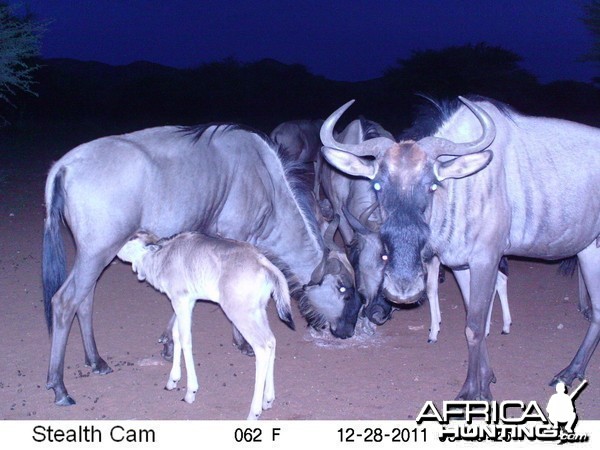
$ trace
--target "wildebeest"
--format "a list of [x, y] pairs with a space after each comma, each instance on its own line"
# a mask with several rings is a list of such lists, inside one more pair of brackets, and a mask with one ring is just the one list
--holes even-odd
[[[378, 233], [379, 214], [376, 208], [376, 199], [369, 182], [363, 179], [349, 176], [339, 171], [323, 161], [323, 157], [320, 151], [321, 143], [319, 135], [323, 120], [297, 120], [280, 123], [271, 133], [271, 138], [280, 145], [280, 150], [286, 159], [305, 165], [309, 180], [314, 182], [314, 192], [318, 198], [321, 192], [332, 207], [331, 216], [335, 215], [339, 217], [339, 230], [356, 275], [356, 285], [365, 306], [366, 316], [372, 321], [379, 324], [383, 323], [389, 316], [391, 305], [381, 298], [374, 302], [377, 295], [381, 296], [380, 287], [383, 270], [383, 264], [381, 260], [381, 244]], [[336, 137], [342, 142], [355, 144], [370, 138], [382, 136], [393, 138], [381, 125], [361, 117], [349, 123]], [[380, 313], [380, 304], [386, 308], [385, 312]]]
[[[135, 230], [144, 229], [160, 237], [167, 237], [183, 231], [200, 231], [251, 243], [289, 269], [290, 280], [297, 279], [301, 289], [296, 289], [301, 312], [312, 326], [319, 328], [329, 325], [333, 334], [340, 337], [352, 336], [356, 318], [346, 316], [350, 290], [336, 274], [327, 273], [327, 252], [314, 217], [306, 204], [307, 193], [293, 187], [270, 139], [263, 134], [234, 125], [207, 125], [194, 127], [157, 127], [123, 135], [101, 138], [77, 147], [61, 158], [50, 170], [45, 189], [46, 215], [43, 248], [43, 275], [46, 318], [52, 335], [47, 387], [54, 390], [56, 403], [62, 405], [74, 404], [63, 382], [65, 348], [71, 324], [76, 313], [82, 332], [86, 362], [95, 373], [107, 374], [112, 370], [98, 353], [92, 326], [93, 293], [99, 276]], [[63, 219], [74, 237], [76, 253], [72, 268], [67, 277], [64, 247], [60, 228]], [[315, 270], [322, 277], [319, 283], [314, 282]]]
[[[339, 171], [328, 164], [323, 164], [319, 177], [324, 194], [331, 202], [334, 213], [341, 216], [340, 233], [348, 251], [349, 256], [356, 273], [356, 286], [365, 304], [365, 315], [372, 323], [381, 324], [390, 317], [391, 307], [383, 297], [380, 288], [383, 272], [382, 247], [379, 235], [379, 228], [381, 220], [376, 197], [372, 187], [368, 180], [351, 176]], [[375, 137], [386, 137], [393, 139], [392, 135], [379, 124], [361, 117], [350, 122], [339, 134], [336, 139], [343, 143], [356, 144]]]
[[286, 279], [279, 269], [254, 247], [247, 243], [190, 232], [185, 232], [169, 238], [160, 239], [150, 233], [139, 231], [116, 253], [120, 259], [130, 263], [139, 280], [144, 280], [168, 296], [177, 317], [173, 327], [174, 348], [173, 363], [166, 386], [167, 391], [175, 389], [181, 377], [181, 353], [183, 352], [187, 375], [187, 385], [184, 400], [188, 403], [194, 402], [198, 386], [193, 356], [191, 330], [193, 310], [197, 299], [208, 300], [218, 303], [236, 328], [253, 348], [256, 359], [254, 392], [248, 419], [257, 419], [262, 411], [270, 408], [275, 398], [274, 379], [274, 368], [276, 340], [269, 326], [266, 307], [270, 297], [274, 299], [279, 317], [294, 330], [289, 293]]
[[[384, 268], [384, 260], [388, 256], [384, 253], [379, 233], [382, 220], [374, 187], [369, 180], [348, 175], [333, 168], [328, 164], [324, 163], [320, 177], [324, 193], [332, 201], [334, 212], [338, 213], [343, 212], [343, 217], [347, 220], [340, 224], [341, 233], [349, 249], [350, 258], [356, 269], [357, 278], [356, 283], [358, 290], [366, 300], [365, 315], [371, 322], [381, 325], [391, 317], [392, 305], [382, 294], [381, 286]], [[361, 118], [351, 122], [335, 139], [343, 144], [358, 144], [367, 140], [382, 137], [393, 139], [392, 135], [376, 122]], [[441, 318], [438, 294], [439, 274], [439, 262], [436, 258], [429, 267], [427, 275], [427, 293], [420, 300], [427, 298], [430, 307], [431, 323], [428, 342], [436, 342], [440, 328]], [[510, 330], [511, 319], [508, 304], [505, 274], [499, 270], [496, 288], [501, 302], [503, 317], [503, 333], [508, 334]], [[485, 334], [489, 334], [492, 309], [490, 306]], [[506, 262], [504, 258], [502, 266], [507, 271]]]
[[600, 338], [600, 197], [595, 193], [600, 181], [600, 129], [564, 120], [526, 116], [494, 101], [482, 99], [469, 100], [461, 97], [460, 102], [447, 110], [431, 135], [416, 140], [398, 142], [385, 138], [373, 139], [357, 145], [345, 145], [336, 141], [332, 132], [336, 122], [352, 102], [343, 105], [325, 121], [321, 131], [324, 155], [329, 162], [346, 173], [367, 178], [380, 187], [376, 194], [385, 214], [381, 234], [388, 260], [385, 268], [383, 285], [386, 295], [401, 301], [411, 301], [425, 289], [424, 265], [435, 255], [454, 272], [464, 297], [469, 299], [465, 331], [469, 353], [467, 377], [458, 395], [458, 399], [492, 399], [490, 383], [495, 381], [486, 346], [485, 323], [493, 293], [500, 259], [504, 255], [526, 256], [544, 259], [562, 259], [576, 254], [592, 304], [592, 320], [584, 340], [570, 364], [553, 378], [552, 383], [562, 381], [569, 385], [577, 378], [583, 379], [586, 367]]

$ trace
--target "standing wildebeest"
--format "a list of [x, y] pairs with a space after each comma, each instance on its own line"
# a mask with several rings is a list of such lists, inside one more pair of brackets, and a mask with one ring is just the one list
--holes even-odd
[[[141, 228], [162, 238], [184, 231], [200, 231], [251, 243], [284, 263], [303, 288], [297, 292], [301, 312], [312, 326], [321, 328], [329, 324], [333, 334], [340, 337], [352, 336], [357, 318], [345, 315], [352, 308], [353, 289], [344, 285], [337, 274], [328, 273], [327, 252], [313, 216], [306, 204], [306, 193], [292, 187], [272, 142], [267, 136], [233, 125], [211, 125], [195, 127], [158, 127], [123, 135], [102, 138], [77, 147], [61, 158], [50, 170], [45, 189], [46, 213], [43, 258], [43, 275], [46, 318], [52, 333], [52, 339], [47, 386], [55, 391], [55, 403], [62, 405], [74, 404], [63, 382], [64, 359], [68, 335], [73, 318], [77, 314], [82, 332], [86, 362], [95, 373], [107, 374], [112, 370], [98, 353], [92, 328], [92, 310], [94, 289], [99, 276], [132, 234]], [[63, 219], [70, 228], [76, 247], [76, 255], [71, 272], [66, 276], [66, 265], [60, 224]], [[316, 270], [321, 278], [317, 284], [311, 276]]]
[[236, 328], [253, 348], [256, 358], [254, 393], [248, 419], [257, 419], [262, 411], [270, 408], [275, 398], [274, 379], [274, 368], [276, 341], [268, 323], [266, 308], [269, 299], [273, 296], [279, 317], [291, 328], [295, 329], [291, 314], [289, 291], [285, 275], [254, 247], [248, 243], [190, 232], [185, 232], [169, 238], [160, 239], [151, 234], [140, 230], [116, 253], [120, 259], [130, 263], [139, 280], [145, 280], [158, 290], [167, 294], [177, 317], [173, 325], [174, 350], [173, 363], [166, 386], [167, 391], [175, 389], [181, 377], [181, 353], [183, 352], [187, 375], [187, 385], [184, 400], [188, 403], [194, 402], [199, 385], [195, 371], [191, 337], [192, 314], [196, 301], [200, 299], [218, 303]]
[[[379, 234], [381, 221], [376, 194], [372, 184], [369, 180], [348, 175], [332, 168], [329, 164], [324, 164], [320, 176], [323, 191], [333, 204], [334, 212], [341, 214], [341, 210], [346, 220], [340, 223], [341, 233], [349, 249], [350, 258], [356, 269], [357, 277], [356, 282], [357, 288], [366, 301], [365, 314], [371, 322], [381, 325], [392, 316], [392, 304], [383, 296], [380, 288], [383, 276], [385, 255]], [[358, 144], [367, 140], [379, 137], [394, 138], [383, 127], [375, 122], [361, 118], [350, 123], [335, 139], [344, 144]], [[439, 261], [436, 257], [431, 263], [428, 271], [426, 296], [430, 306], [431, 322], [428, 342], [436, 342], [440, 328], [441, 318], [438, 294], [439, 274]], [[506, 275], [499, 270], [496, 288], [501, 302], [503, 317], [503, 334], [509, 334], [511, 319], [508, 304], [506, 285]], [[485, 333], [489, 335], [492, 309], [490, 306]], [[506, 262], [504, 258], [504, 266], [506, 271]]]
[[467, 378], [458, 395], [458, 399], [492, 399], [490, 383], [496, 380], [490, 365], [485, 336], [485, 322], [492, 298], [500, 260], [503, 255], [527, 256], [545, 259], [559, 259], [577, 254], [585, 283], [591, 297], [592, 320], [587, 333], [577, 353], [569, 365], [553, 378], [552, 382], [562, 381], [569, 385], [577, 378], [581, 379], [600, 337], [600, 196], [595, 194], [600, 181], [600, 129], [563, 120], [524, 116], [492, 101], [460, 99], [462, 103], [454, 106], [441, 120], [435, 134], [415, 141], [396, 142], [386, 138], [373, 139], [358, 145], [344, 145], [336, 141], [332, 133], [335, 123], [352, 102], [341, 107], [326, 120], [321, 132], [324, 155], [331, 164], [350, 174], [368, 178], [381, 187], [377, 194], [385, 215], [381, 235], [388, 258], [384, 276], [383, 287], [386, 295], [400, 302], [411, 301], [425, 289], [424, 265], [435, 255], [454, 272], [463, 295], [468, 304], [465, 331], [469, 353]]

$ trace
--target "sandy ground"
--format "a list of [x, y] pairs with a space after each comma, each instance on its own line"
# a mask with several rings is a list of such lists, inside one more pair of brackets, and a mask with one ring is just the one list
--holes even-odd
[[[99, 351], [115, 371], [105, 376], [93, 375], [85, 365], [78, 325], [73, 325], [67, 350], [65, 384], [77, 404], [70, 407], [55, 407], [53, 392], [45, 389], [50, 342], [43, 316], [40, 269], [43, 219], [43, 185], [49, 161], [41, 160], [6, 165], [0, 172], [0, 260], [1, 312], [0, 418], [14, 419], [245, 419], [253, 392], [254, 361], [232, 347], [231, 327], [217, 304], [198, 303], [194, 315], [194, 350], [201, 388], [193, 405], [181, 401], [185, 391], [168, 392], [163, 389], [171, 365], [161, 359], [157, 340], [171, 314], [169, 301], [146, 284], [138, 282], [128, 265], [114, 261], [101, 277], [96, 293], [94, 322]], [[452, 275], [440, 288], [443, 323], [438, 343], [428, 345], [429, 306], [395, 313], [391, 321], [377, 329], [373, 336], [361, 335], [345, 341], [312, 335], [295, 308], [296, 332], [292, 331], [277, 319], [272, 303], [269, 307], [271, 325], [278, 342], [275, 366], [276, 400], [273, 408], [262, 415], [264, 419], [414, 419], [427, 400], [441, 401], [455, 398], [465, 378], [467, 352], [464, 334], [464, 309]], [[589, 324], [577, 310], [577, 280], [558, 276], [556, 264], [522, 261], [510, 261], [509, 296], [513, 323], [510, 335], [501, 335], [500, 306], [496, 304], [488, 346], [498, 382], [491, 387], [496, 400], [536, 400], [544, 407], [554, 390], [547, 382], [572, 360]], [[587, 369], [588, 386], [575, 402], [580, 419], [600, 419], [600, 355], [596, 352]]]

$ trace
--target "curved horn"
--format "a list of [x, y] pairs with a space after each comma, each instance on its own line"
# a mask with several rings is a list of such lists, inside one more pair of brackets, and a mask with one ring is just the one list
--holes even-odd
[[361, 214], [360, 218], [356, 218], [348, 209], [345, 204], [342, 206], [342, 210], [348, 222], [353, 229], [360, 234], [365, 235], [372, 233], [377, 233], [378, 229], [368, 220], [368, 218], [379, 204], [376, 202], [368, 208]]
[[370, 217], [377, 207], [379, 207], [379, 204], [376, 200], [373, 204], [364, 211], [363, 212], [358, 219], [365, 227], [374, 232], [378, 232], [378, 227], [373, 228], [375, 227], [371, 224], [374, 222], [370, 221], [369, 220], [369, 216]]
[[342, 206], [342, 211], [353, 230], [354, 230], [360, 234], [365, 235], [369, 234], [370, 230], [366, 227], [349, 211], [345, 205]]
[[317, 267], [314, 269], [311, 275], [310, 282], [308, 286], [320, 284], [323, 279], [325, 273], [325, 269], [327, 260], [327, 254], [324, 254], [324, 257]]
[[353, 154], [357, 156], [377, 156], [383, 148], [387, 148], [395, 142], [390, 139], [381, 137], [369, 140], [359, 144], [348, 144], [338, 142], [334, 137], [333, 133], [336, 123], [345, 111], [353, 104], [355, 100], [351, 100], [343, 105], [335, 111], [326, 119], [321, 128], [320, 132], [320, 136], [323, 146]]
[[482, 108], [463, 97], [459, 96], [459, 100], [474, 114], [479, 121], [483, 129], [482, 134], [477, 140], [466, 143], [456, 143], [443, 138], [431, 137], [427, 137], [420, 140], [418, 144], [434, 158], [444, 155], [455, 156], [461, 156], [481, 152], [490, 146], [494, 140], [496, 135], [496, 127], [490, 115]]
[[334, 240], [334, 236], [336, 232], [339, 225], [340, 219], [339, 215], [335, 213], [334, 219], [331, 221], [324, 234], [323, 239], [326, 247], [331, 250], [337, 248], [337, 245]]

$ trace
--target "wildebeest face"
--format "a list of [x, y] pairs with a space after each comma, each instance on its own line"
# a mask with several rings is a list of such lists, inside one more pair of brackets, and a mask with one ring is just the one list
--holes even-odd
[[354, 287], [354, 274], [338, 260], [334, 258], [330, 258], [325, 262], [320, 273], [313, 274], [313, 281], [304, 287], [304, 291], [307, 301], [303, 306], [311, 311], [305, 310], [305, 317], [309, 318], [309, 323], [318, 329], [329, 324], [330, 331], [335, 336], [342, 339], [351, 337], [354, 333], [356, 322], [361, 304], [360, 299]]
[[431, 257], [428, 245], [429, 236], [428, 217], [434, 192], [438, 187], [431, 162], [415, 142], [394, 145], [387, 151], [372, 182], [384, 219], [380, 230], [385, 266], [382, 284], [383, 293], [388, 300], [398, 303], [411, 303], [417, 301], [425, 287], [425, 273], [424, 264]]
[[408, 141], [399, 143], [387, 138], [375, 138], [356, 145], [338, 143], [332, 134], [335, 123], [352, 102], [347, 103], [332, 114], [321, 127], [322, 153], [329, 163], [347, 174], [371, 179], [381, 207], [383, 222], [380, 232], [384, 250], [384, 256], [387, 260], [382, 287], [386, 299], [400, 303], [416, 302], [425, 288], [425, 276], [424, 263], [433, 256], [428, 244], [430, 230], [428, 224], [433, 199], [442, 182], [449, 178], [462, 178], [472, 175], [487, 166], [493, 157], [492, 152], [487, 149], [495, 139], [495, 125], [487, 113], [466, 99], [460, 99], [470, 109], [480, 122], [483, 132], [480, 138], [472, 142], [458, 144], [441, 138], [427, 137], [416, 142]]

